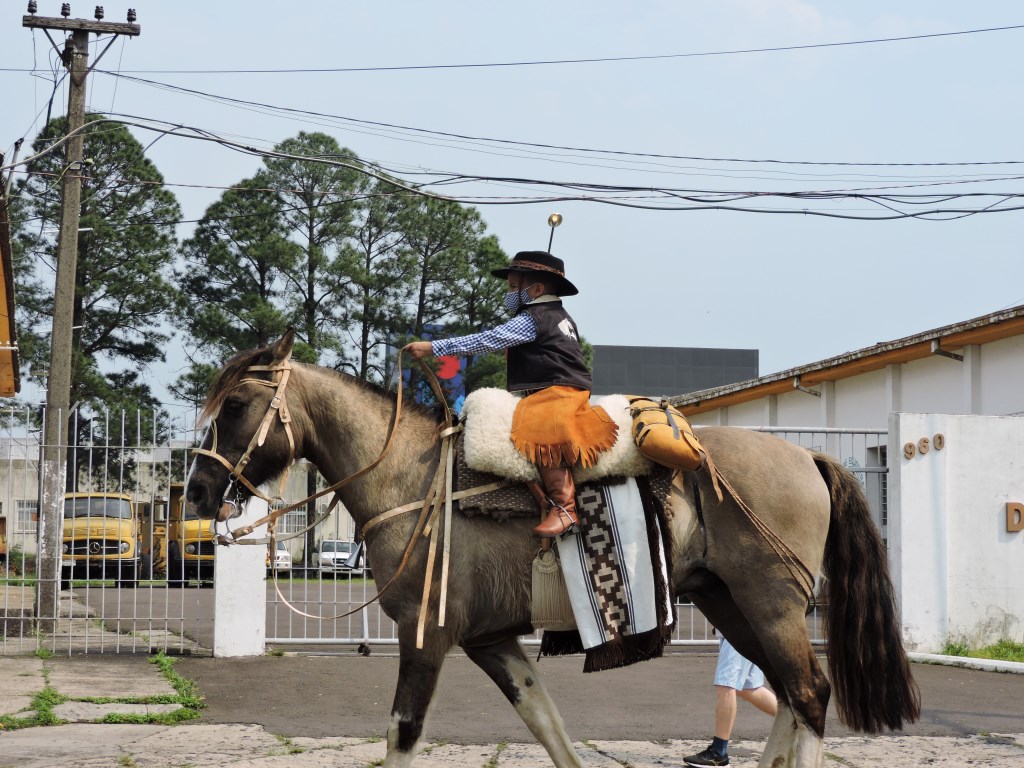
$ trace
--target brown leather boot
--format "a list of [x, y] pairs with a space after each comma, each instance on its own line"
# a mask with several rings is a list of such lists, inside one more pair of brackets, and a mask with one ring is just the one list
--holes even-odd
[[578, 518], [576, 512], [575, 486], [570, 467], [544, 467], [538, 466], [542, 482], [551, 503], [550, 511], [541, 523], [533, 529], [534, 534], [543, 538], [549, 538], [559, 536], [578, 524]]

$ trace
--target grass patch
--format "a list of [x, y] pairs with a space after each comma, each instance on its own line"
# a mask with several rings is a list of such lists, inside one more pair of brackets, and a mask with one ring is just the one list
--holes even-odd
[[991, 645], [975, 649], [970, 648], [967, 643], [960, 641], [949, 641], [941, 652], [946, 655], [1016, 662], [1024, 662], [1024, 644], [1004, 638]]
[[31, 707], [37, 713], [33, 723], [40, 725], [55, 725], [62, 722], [53, 712], [53, 707], [68, 701], [68, 697], [62, 695], [48, 685], [44, 689], [33, 696]]
[[108, 713], [98, 722], [113, 724], [150, 724], [173, 725], [199, 718], [200, 714], [197, 710], [189, 708], [181, 708], [174, 711], [166, 713], [133, 714], [125, 713]]
[[485, 762], [483, 768], [497, 768], [500, 756], [508, 747], [508, 740], [504, 740], [496, 745], [496, 750], [489, 760]]
[[178, 701], [182, 706], [197, 710], [205, 708], [205, 702], [201, 693], [193, 681], [183, 677], [174, 671], [173, 667], [176, 660], [167, 656], [162, 651], [149, 659], [150, 663], [158, 665], [164, 675], [175, 689], [178, 694]]
[[[297, 746], [291, 738], [281, 735], [275, 733], [275, 738], [284, 746], [287, 751], [287, 754], [300, 754], [306, 752], [305, 748]], [[270, 750], [270, 756], [275, 756], [279, 754], [274, 750]]]
[[959, 641], [948, 641], [945, 645], [941, 653], [945, 655], [958, 656], [966, 656], [970, 655], [970, 648], [965, 642]]

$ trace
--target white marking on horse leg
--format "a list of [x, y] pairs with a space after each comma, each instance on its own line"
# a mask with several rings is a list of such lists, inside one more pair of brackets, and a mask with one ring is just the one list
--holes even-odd
[[564, 722], [539, 677], [536, 669], [528, 658], [521, 659], [504, 656], [503, 660], [508, 676], [519, 692], [519, 700], [515, 705], [516, 710], [531, 732], [547, 752], [556, 768], [582, 768], [582, 764], [565, 729]]
[[398, 713], [393, 713], [387, 733], [387, 752], [382, 768], [409, 768], [417, 752], [415, 748], [407, 752], [398, 750], [398, 736], [403, 717]]
[[796, 715], [793, 710], [780, 698], [778, 704], [778, 711], [764, 751], [758, 764], [759, 768], [824, 768], [824, 744], [822, 739]]

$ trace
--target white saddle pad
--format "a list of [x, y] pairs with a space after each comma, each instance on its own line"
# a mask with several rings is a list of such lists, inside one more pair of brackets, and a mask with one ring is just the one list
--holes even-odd
[[[465, 426], [463, 444], [466, 464], [472, 469], [522, 481], [538, 481], [539, 477], [536, 467], [515, 449], [510, 437], [513, 415], [519, 398], [504, 390], [493, 388], [483, 388], [470, 393], [465, 399], [462, 414]], [[612, 448], [601, 453], [596, 464], [586, 469], [577, 466], [572, 473], [577, 483], [589, 482], [609, 477], [635, 477], [649, 474], [654, 464], [638, 452], [631, 435], [632, 422], [626, 397], [622, 395], [609, 395], [591, 399], [592, 405], [601, 405], [618, 426], [618, 436]]]

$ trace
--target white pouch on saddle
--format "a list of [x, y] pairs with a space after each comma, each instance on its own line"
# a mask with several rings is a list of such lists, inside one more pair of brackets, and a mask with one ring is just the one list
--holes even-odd
[[[471, 469], [521, 481], [538, 481], [539, 477], [536, 467], [517, 451], [510, 439], [513, 416], [519, 398], [507, 391], [495, 388], [485, 388], [473, 391], [466, 397], [461, 415], [464, 421], [463, 449], [466, 463]], [[596, 464], [586, 469], [579, 467], [574, 468], [573, 475], [577, 483], [589, 482], [611, 477], [632, 477], [649, 475], [654, 464], [639, 452], [632, 439], [632, 419], [627, 398], [622, 395], [609, 395], [591, 399], [591, 403], [602, 407], [618, 426], [618, 434], [614, 447], [601, 453]]]

